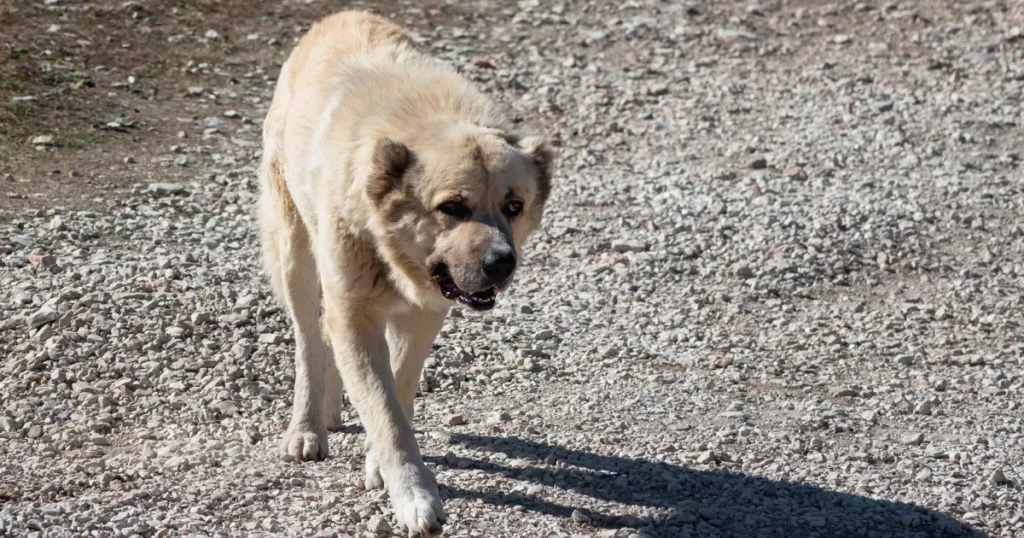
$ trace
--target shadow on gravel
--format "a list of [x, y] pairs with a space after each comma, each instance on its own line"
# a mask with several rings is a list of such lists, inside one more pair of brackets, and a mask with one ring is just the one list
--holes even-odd
[[452, 439], [455, 443], [507, 454], [509, 458], [540, 460], [552, 457], [565, 462], [566, 466], [514, 468], [498, 462], [461, 459], [459, 467], [467, 467], [545, 486], [574, 492], [600, 500], [635, 506], [642, 516], [627, 514], [607, 514], [581, 507], [567, 506], [517, 492], [486, 493], [442, 486], [442, 497], [477, 499], [489, 504], [513, 506], [562, 518], [573, 518], [594, 529], [644, 528], [649, 535], [669, 537], [703, 536], [796, 538], [801, 537], [912, 537], [917, 538], [962, 537], [985, 537], [989, 536], [939, 512], [915, 505], [826, 490], [812, 485], [779, 481], [726, 471], [704, 471], [656, 461], [605, 456], [517, 438], [455, 434]]

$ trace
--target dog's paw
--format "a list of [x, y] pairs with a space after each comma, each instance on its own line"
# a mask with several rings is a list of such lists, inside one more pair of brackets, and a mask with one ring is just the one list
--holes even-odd
[[316, 431], [312, 428], [304, 427], [291, 427], [283, 434], [280, 444], [281, 457], [287, 461], [319, 461], [327, 458], [329, 454], [328, 443], [328, 438], [326, 430]]
[[388, 490], [398, 522], [407, 529], [409, 538], [426, 538], [440, 535], [446, 519], [435, 480], [431, 472], [421, 465], [407, 464], [397, 472], [388, 475]]

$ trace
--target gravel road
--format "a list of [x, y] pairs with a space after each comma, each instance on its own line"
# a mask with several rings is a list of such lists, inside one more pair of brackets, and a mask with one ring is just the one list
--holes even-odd
[[[417, 398], [417, 436], [440, 485], [449, 519], [446, 537], [1022, 537], [1024, 532], [1024, 10], [1016, 1], [747, 1], [493, 2], [393, 2], [380, 9], [408, 26], [425, 48], [461, 69], [520, 120], [550, 133], [560, 154], [551, 209], [514, 287], [491, 314], [455, 311], [436, 342]], [[291, 332], [261, 273], [252, 212], [261, 125], [280, 64], [297, 37], [318, 16], [352, 4], [319, 1], [261, 2], [250, 19], [182, 26], [166, 22], [204, 2], [19, 2], [12, 4], [38, 34], [93, 9], [120, 23], [204, 60], [178, 65], [176, 85], [151, 94], [145, 75], [126, 83], [135, 92], [98, 83], [96, 95], [136, 101], [132, 137], [93, 151], [75, 150], [57, 125], [29, 139], [0, 138], [0, 153], [34, 159], [0, 180], [9, 196], [0, 215], [0, 537], [316, 536], [370, 537], [397, 534], [386, 493], [360, 491], [363, 431], [349, 408], [344, 429], [331, 435], [331, 460], [295, 465], [280, 461], [275, 442], [288, 421], [293, 373]], [[98, 164], [88, 178], [134, 177], [134, 181], [87, 193], [67, 186], [76, 159]], [[133, 71], [112, 63], [94, 74], [125, 80]], [[33, 175], [58, 160], [64, 173]]]

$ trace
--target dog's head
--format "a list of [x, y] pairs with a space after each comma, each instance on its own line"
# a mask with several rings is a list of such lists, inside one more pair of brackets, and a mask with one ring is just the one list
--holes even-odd
[[472, 127], [447, 127], [404, 142], [384, 139], [376, 143], [366, 193], [374, 209], [379, 250], [392, 270], [391, 278], [406, 296], [439, 295], [450, 301], [458, 301], [476, 310], [486, 310], [494, 307], [496, 295], [511, 284], [526, 237], [538, 227], [550, 192], [550, 170], [553, 154], [546, 142], [540, 137], [511, 135], [497, 130]]

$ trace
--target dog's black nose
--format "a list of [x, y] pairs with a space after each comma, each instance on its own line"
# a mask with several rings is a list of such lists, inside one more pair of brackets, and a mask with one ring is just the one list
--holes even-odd
[[483, 270], [488, 279], [495, 285], [500, 287], [507, 282], [515, 270], [517, 261], [514, 250], [508, 249], [501, 249], [499, 250], [493, 250], [484, 256], [482, 263]]

